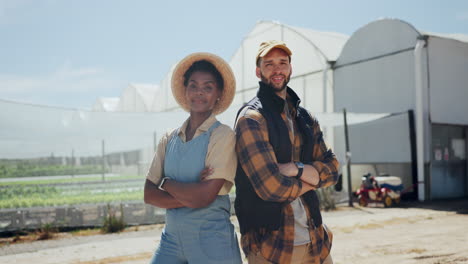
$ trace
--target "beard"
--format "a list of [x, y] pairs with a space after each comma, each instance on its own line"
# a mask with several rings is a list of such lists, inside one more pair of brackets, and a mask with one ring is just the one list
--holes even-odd
[[[286, 89], [288, 83], [289, 83], [291, 75], [291, 73], [287, 76], [280, 74], [281, 75], [285, 77], [283, 83], [279, 84], [277, 84], [273, 83], [270, 79], [266, 78], [260, 71], [261, 81], [263, 82], [266, 84], [267, 84], [272, 87], [274, 92], [280, 92]], [[274, 75], [270, 77], [273, 77], [277, 75]]]

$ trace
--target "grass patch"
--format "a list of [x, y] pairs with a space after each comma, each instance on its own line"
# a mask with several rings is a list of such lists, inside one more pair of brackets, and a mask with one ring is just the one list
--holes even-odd
[[125, 229], [126, 224], [124, 220], [123, 213], [123, 208], [121, 203], [120, 208], [120, 217], [117, 216], [115, 212], [111, 207], [110, 204], [107, 204], [107, 215], [104, 220], [101, 230], [104, 233], [113, 233], [120, 232]]
[[320, 205], [321, 209], [327, 211], [336, 209], [336, 203], [334, 197], [334, 193], [335, 191], [333, 186], [329, 186], [331, 187], [321, 188], [317, 190], [316, 190], [320, 203]]
[[45, 240], [53, 238], [54, 236], [58, 231], [58, 229], [50, 223], [46, 223], [40, 228], [37, 234], [38, 235], [37, 240]]
[[78, 229], [70, 231], [70, 235], [71, 234], [74, 236], [88, 236], [101, 234], [101, 229], [99, 228], [88, 228], [84, 229]]

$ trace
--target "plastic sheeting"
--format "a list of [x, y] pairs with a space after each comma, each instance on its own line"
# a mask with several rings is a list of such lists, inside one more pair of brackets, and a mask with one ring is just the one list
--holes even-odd
[[93, 111], [100, 111], [109, 112], [116, 111], [120, 100], [120, 98], [116, 97], [106, 97], [102, 98], [98, 98], [92, 108]]
[[131, 84], [126, 88], [125, 88], [120, 98], [119, 102], [117, 106], [116, 111], [125, 112], [146, 112], [151, 111], [151, 105], [153, 102], [159, 91], [159, 86], [150, 84]]
[[63, 109], [14, 103], [0, 100], [0, 158], [25, 158], [49, 156], [52, 154], [56, 156], [69, 156], [72, 151], [78, 156], [84, 156], [101, 155], [102, 149], [102, 141], [104, 140], [106, 153], [135, 150], [154, 146], [154, 133], [159, 136], [169, 128], [178, 126], [188, 115], [184, 113], [173, 112], [167, 113], [135, 113], [113, 112], [96, 112], [83, 110]]
[[[18, 103], [0, 100], [0, 158], [14, 159], [19, 158], [25, 158], [46, 157], [51, 155], [58, 156], [70, 156], [72, 150], [76, 156], [98, 156], [102, 154], [102, 141], [105, 141], [105, 153], [111, 153], [130, 151], [148, 148], [153, 149], [155, 144], [155, 137], [160, 138], [164, 133], [180, 126], [189, 115], [185, 112], [137, 113], [111, 112], [96, 112], [84, 110], [66, 109]], [[315, 113], [314, 115], [320, 122], [322, 127], [330, 127], [343, 125], [343, 113]], [[388, 116], [388, 114], [358, 114], [348, 113], [348, 124], [367, 122]], [[231, 106], [227, 111], [217, 117], [223, 123], [233, 127], [235, 119], [239, 106]]]

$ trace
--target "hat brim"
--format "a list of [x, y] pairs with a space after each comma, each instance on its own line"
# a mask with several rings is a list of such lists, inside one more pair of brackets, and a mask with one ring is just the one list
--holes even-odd
[[235, 77], [229, 64], [219, 56], [209, 53], [200, 52], [188, 55], [177, 64], [173, 72], [171, 82], [171, 87], [173, 95], [176, 101], [185, 111], [190, 112], [190, 106], [185, 97], [184, 75], [194, 62], [202, 60], [205, 60], [213, 64], [220, 73], [223, 79], [224, 83], [223, 93], [213, 109], [213, 114], [219, 114], [225, 111], [229, 107], [233, 100], [235, 95], [236, 85]]

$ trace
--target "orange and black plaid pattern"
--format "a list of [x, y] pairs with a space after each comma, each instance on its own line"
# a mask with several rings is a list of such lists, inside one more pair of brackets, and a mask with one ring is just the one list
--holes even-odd
[[[299, 180], [292, 177], [287, 177], [280, 174], [274, 151], [269, 141], [268, 130], [266, 121], [260, 113], [254, 110], [247, 110], [243, 115], [239, 116], [236, 127], [236, 135], [237, 139], [236, 148], [239, 162], [254, 188], [256, 192], [263, 200], [279, 202], [291, 202], [298, 198], [302, 185]], [[241, 244], [245, 254], [260, 251], [265, 258], [274, 263], [289, 263], [291, 259], [294, 245], [294, 216], [292, 207], [288, 205], [284, 208], [283, 217], [283, 226], [278, 230], [273, 232], [262, 242], [256, 241], [253, 233], [247, 233], [241, 237]], [[319, 173], [320, 179], [317, 188], [333, 185], [337, 181], [338, 173], [338, 162], [334, 156], [330, 159], [330, 152], [325, 144], [319, 124], [316, 122], [313, 128], [315, 141], [313, 153], [313, 163], [308, 165], [314, 166]], [[332, 233], [322, 225], [316, 229], [307, 207], [305, 207], [308, 215], [310, 240], [309, 253], [316, 259], [316, 263], [321, 263], [328, 256], [332, 241]], [[294, 161], [300, 161], [302, 138], [294, 122], [294, 139], [292, 156]], [[281, 116], [286, 123], [287, 117], [283, 110]], [[291, 105], [292, 116], [296, 116], [295, 110]], [[293, 138], [291, 129], [288, 134]]]

